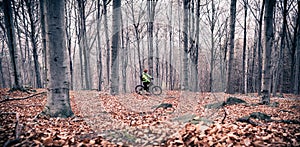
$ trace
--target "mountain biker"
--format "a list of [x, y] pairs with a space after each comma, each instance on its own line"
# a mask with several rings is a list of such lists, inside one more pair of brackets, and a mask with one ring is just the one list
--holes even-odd
[[148, 70], [146, 69], [145, 68], [141, 76], [141, 79], [145, 90], [149, 92], [149, 87], [148, 87], [151, 82], [151, 81], [153, 78], [148, 74]]

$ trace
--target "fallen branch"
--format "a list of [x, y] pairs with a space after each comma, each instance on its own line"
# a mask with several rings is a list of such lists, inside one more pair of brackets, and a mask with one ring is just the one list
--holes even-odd
[[20, 125], [19, 120], [19, 114], [15, 112], [9, 112], [5, 113], [1, 113], [0, 115], [8, 115], [12, 114], [16, 115], [15, 129], [14, 131], [15, 135], [15, 139], [11, 140], [7, 140], [3, 146], [5, 147], [9, 146], [13, 146], [11, 145], [18, 143], [20, 141], [20, 137], [19, 139], [21, 133], [22, 127], [22, 125]]
[[39, 92], [41, 93], [37, 93], [26, 97], [16, 98], [11, 98], [9, 97], [1, 101], [0, 102], [1, 103], [8, 101], [19, 100], [23, 100], [28, 99], [41, 94], [46, 94], [46, 92]]

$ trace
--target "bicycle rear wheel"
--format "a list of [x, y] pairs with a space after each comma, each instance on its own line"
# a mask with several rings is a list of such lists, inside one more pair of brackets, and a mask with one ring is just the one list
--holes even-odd
[[159, 86], [155, 86], [151, 87], [151, 92], [153, 95], [157, 95], [156, 96], [161, 94], [162, 92], [162, 88]]
[[143, 85], [138, 85], [135, 87], [135, 91], [137, 94], [141, 94], [142, 95], [144, 91], [144, 89]]

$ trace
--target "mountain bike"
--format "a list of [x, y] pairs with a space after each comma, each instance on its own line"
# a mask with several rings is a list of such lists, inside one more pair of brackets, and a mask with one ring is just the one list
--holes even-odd
[[146, 91], [144, 86], [141, 84], [142, 85], [137, 85], [135, 88], [135, 92], [141, 95], [142, 95], [147, 92], [151, 93], [152, 94], [157, 96], [161, 94], [162, 92], [162, 88], [159, 86], [155, 85], [151, 82], [149, 85], [149, 89], [148, 90], [150, 91]]

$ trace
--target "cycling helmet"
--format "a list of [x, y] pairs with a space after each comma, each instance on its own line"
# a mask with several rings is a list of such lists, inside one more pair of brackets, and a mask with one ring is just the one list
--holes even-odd
[[144, 68], [144, 72], [147, 72], [149, 70], [145, 69]]

